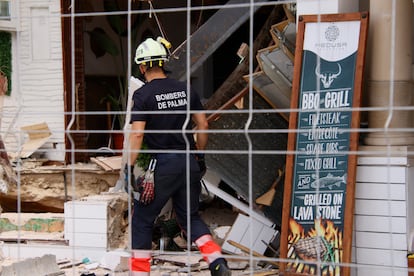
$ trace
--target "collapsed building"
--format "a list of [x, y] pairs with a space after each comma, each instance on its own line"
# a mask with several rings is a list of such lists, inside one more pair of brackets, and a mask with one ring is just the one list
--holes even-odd
[[[95, 152], [95, 157], [91, 158], [93, 164], [70, 164], [57, 160], [51, 160], [49, 156], [41, 153], [51, 151], [44, 147], [51, 141], [52, 133], [46, 123], [40, 123], [21, 128], [30, 137], [18, 154], [12, 153], [11, 157], [21, 185], [12, 185], [6, 194], [1, 195], [1, 202], [8, 212], [4, 215], [3, 224], [13, 230], [23, 229], [22, 240], [32, 240], [33, 237], [25, 232], [38, 228], [42, 231], [55, 233], [63, 230], [63, 235], [41, 237], [42, 233], [36, 239], [41, 240], [48, 239], [58, 243], [67, 242], [73, 247], [88, 244], [103, 234], [97, 233], [86, 241], [82, 229], [78, 234], [70, 231], [75, 225], [83, 225], [86, 218], [80, 218], [77, 210], [77, 204], [84, 206], [102, 206], [104, 213], [118, 213], [105, 227], [107, 238], [103, 238], [103, 243], [96, 241], [102, 247], [112, 249], [125, 246], [125, 239], [127, 234], [125, 220], [122, 209], [127, 209], [125, 198], [116, 196], [113, 202], [103, 198], [108, 197], [107, 193], [119, 180], [119, 165], [122, 159], [107, 153]], [[269, 33], [274, 24], [286, 20], [288, 9], [280, 4], [273, 7], [259, 10], [259, 14], [264, 16], [263, 27], [258, 29], [252, 52], [245, 44], [241, 44], [239, 55], [241, 62], [219, 88], [218, 97], [209, 99], [205, 105], [209, 115], [210, 129], [215, 131], [210, 136], [210, 144], [208, 150], [212, 152], [221, 152], [224, 148], [236, 154], [207, 154], [209, 170], [220, 176], [220, 182], [225, 184], [230, 189], [228, 194], [221, 189], [225, 201], [230, 198], [230, 204], [234, 203], [236, 208], [247, 211], [249, 191], [248, 163], [252, 160], [254, 176], [257, 180], [254, 185], [254, 199], [275, 187], [270, 187], [278, 175], [278, 169], [283, 168], [287, 134], [286, 136], [287, 120], [277, 112], [273, 112], [275, 102], [268, 101], [261, 95], [254, 92], [249, 95], [248, 91], [249, 71], [249, 52], [254, 54], [261, 48], [278, 43], [279, 39]], [[191, 43], [204, 45], [204, 51], [198, 53], [192, 68], [196, 69], [225, 41], [216, 38], [226, 32], [226, 36], [231, 36], [249, 19], [249, 9], [244, 7], [235, 9], [223, 9], [214, 14], [193, 34]], [[248, 134], [253, 140], [253, 150], [270, 151], [266, 154], [251, 156], [239, 153], [246, 151], [248, 144], [243, 134], [222, 135], [220, 130], [233, 129], [243, 129], [248, 118], [246, 112], [239, 112], [249, 108], [250, 101], [254, 108], [267, 111], [254, 116], [250, 129], [257, 130]], [[283, 181], [279, 181], [276, 196], [271, 196], [258, 212], [263, 213], [263, 218], [267, 216], [270, 224], [280, 225], [281, 217]], [[184, 43], [169, 64], [169, 69], [176, 78], [185, 80], [185, 51], [179, 51], [186, 48]], [[9, 212], [20, 210], [28, 213], [41, 212], [53, 212], [49, 219], [33, 217], [20, 223], [15, 222]], [[3, 235], [2, 240], [12, 241], [15, 239], [13, 231]], [[262, 134], [263, 129], [276, 129], [274, 133]], [[259, 73], [262, 69], [254, 57], [254, 63]], [[75, 159], [83, 160], [82, 153], [77, 153]], [[234, 147], [222, 143], [230, 140]], [[76, 219], [71, 216], [72, 212], [78, 213]], [[207, 185], [207, 193], [214, 192], [214, 186], [212, 192]], [[274, 237], [275, 229], [267, 239]], [[64, 217], [52, 214], [65, 213]], [[83, 123], [77, 122], [75, 126], [79, 127]], [[74, 134], [76, 140], [82, 135]], [[221, 27], [212, 32], [216, 25]], [[119, 240], [113, 235], [122, 236]], [[238, 3], [230, 1], [228, 5]], [[217, 24], [221, 19], [224, 24]], [[23, 157], [22, 162], [15, 162]], [[102, 195], [94, 198], [93, 194]], [[229, 111], [235, 110], [234, 115]], [[88, 220], [94, 221], [90, 216]], [[266, 248], [262, 243], [261, 248]]]
[[[8, 211], [41, 211], [64, 212], [65, 203], [87, 198], [92, 194], [104, 193], [114, 186], [119, 177], [117, 164], [109, 164], [109, 169], [102, 169], [113, 159], [99, 161], [99, 166], [92, 164], [76, 166], [78, 162], [89, 163], [92, 157], [113, 155], [122, 151], [113, 147], [115, 133], [123, 131], [114, 128], [116, 111], [101, 100], [103, 88], [117, 86], [117, 75], [101, 75], [102, 63], [88, 63], [92, 55], [109, 58], [96, 50], [88, 35], [99, 33], [93, 31], [94, 27], [104, 25], [102, 16], [91, 19], [93, 12], [105, 12], [101, 7], [97, 8], [88, 1], [80, 1], [76, 11], [71, 10], [71, 1], [62, 0], [38, 7], [31, 1], [19, 1], [19, 8], [25, 15], [29, 9], [37, 17], [21, 16], [22, 26], [35, 26], [32, 30], [51, 29], [47, 36], [42, 31], [31, 37], [28, 30], [16, 28], [12, 19], [6, 29], [12, 31], [15, 44], [18, 31], [22, 42], [19, 53], [31, 53], [32, 60], [42, 60], [42, 66], [23, 55], [18, 59], [19, 69], [20, 95], [12, 94], [4, 108], [10, 115], [3, 118], [4, 140], [8, 152], [18, 152], [22, 142], [21, 136], [46, 117], [51, 131], [46, 129], [32, 131], [43, 136], [27, 149], [30, 157], [39, 156], [34, 160], [24, 160], [26, 164], [14, 163], [19, 185], [9, 185], [7, 194], [0, 194], [0, 204]], [[230, 1], [220, 9], [207, 10], [201, 20], [192, 23], [196, 30], [187, 41], [181, 33], [172, 39], [176, 46], [185, 41], [196, 47], [197, 53], [191, 54], [191, 73], [187, 72], [184, 61], [186, 44], [179, 46], [170, 64], [173, 76], [182, 79], [189, 78], [205, 97], [205, 106], [209, 113], [210, 126], [212, 130], [207, 156], [208, 168], [219, 176], [207, 182], [230, 187], [227, 194], [213, 185], [207, 187], [220, 197], [246, 213], [251, 213], [263, 223], [271, 222], [271, 228], [280, 228], [283, 190], [283, 171], [286, 151], [295, 35], [295, 19], [283, 5], [269, 5], [263, 0], [254, 9], [255, 19], [253, 45], [248, 45], [246, 37], [250, 8], [239, 6], [240, 1]], [[413, 193], [407, 182], [409, 174], [411, 140], [395, 136], [383, 138], [381, 131], [364, 137], [367, 146], [362, 148], [365, 154], [358, 164], [358, 180], [361, 184], [356, 193], [356, 241], [352, 245], [357, 253], [355, 257], [358, 264], [396, 266], [400, 269], [407, 267], [406, 255], [410, 245], [411, 218], [409, 196]], [[387, 89], [388, 80], [376, 81], [385, 75], [378, 63], [384, 59], [383, 55], [372, 58], [371, 82], [368, 90], [383, 91]], [[407, 12], [401, 14], [397, 23], [399, 29], [411, 29], [407, 19], [412, 13], [412, 1], [400, 1], [397, 7]], [[392, 9], [382, 1], [371, 1], [373, 23], [384, 24], [379, 18]], [[134, 23], [143, 27], [138, 36], [157, 32], [153, 22], [139, 16]], [[399, 118], [409, 118], [410, 96], [397, 96], [406, 108], [392, 114]], [[411, 69], [412, 61], [399, 55], [398, 61], [404, 69], [400, 75], [411, 81]], [[371, 127], [381, 127], [387, 114], [375, 111], [369, 118]], [[375, 46], [391, 40], [390, 30], [372, 34]], [[102, 214], [111, 213], [107, 201], [91, 196], [92, 201], [103, 209]], [[382, 187], [391, 183], [400, 193], [389, 198]], [[391, 126], [402, 126], [411, 131], [409, 120], [393, 120]], [[35, 74], [49, 76], [52, 71], [53, 77], [47, 82], [39, 83]], [[341, 6], [335, 11], [330, 10], [331, 6], [326, 5], [327, 12], [347, 12], [350, 8]], [[368, 242], [379, 236], [386, 242], [380, 245]], [[398, 37], [398, 43], [404, 44], [402, 48], [412, 50], [409, 43]], [[44, 178], [37, 183], [39, 189], [33, 189], [35, 174]], [[176, 24], [167, 28], [180, 29], [183, 20], [174, 19]], [[374, 100], [387, 102], [386, 93], [382, 93]], [[37, 197], [42, 190], [51, 192], [44, 197]], [[379, 156], [381, 151], [389, 153], [393, 158]], [[395, 248], [389, 248], [396, 237], [399, 241]], [[410, 91], [403, 80], [401, 91]], [[379, 55], [379, 47], [372, 47], [372, 53]], [[37, 46], [37, 51], [27, 50], [28, 45]], [[308, 7], [307, 13], [316, 13], [320, 11]], [[62, 69], [64, 77], [62, 82], [53, 80], [61, 79], [61, 72], [55, 68]], [[394, 207], [401, 210], [409, 210], [403, 214], [394, 211]], [[72, 11], [80, 15], [71, 21]], [[50, 36], [62, 33], [62, 40]], [[144, 1], [133, 1], [135, 5], [144, 5]], [[235, 56], [234, 43], [240, 49]], [[271, 192], [266, 201], [261, 197]], [[218, 0], [208, 4], [224, 4]], [[388, 30], [390, 26], [381, 26], [381, 30]], [[392, 204], [388, 211], [382, 207]], [[43, 16], [49, 20], [35, 20]], [[390, 153], [387, 142], [392, 143]], [[31, 43], [23, 40], [32, 37]], [[48, 47], [38, 47], [46, 42]], [[218, 59], [226, 62], [215, 64]], [[373, 187], [374, 194], [366, 187]], [[361, 275], [367, 270], [360, 268]], [[216, 70], [212, 75], [211, 66]], [[389, 170], [388, 176], [382, 173]], [[381, 255], [385, 257], [371, 258]]]

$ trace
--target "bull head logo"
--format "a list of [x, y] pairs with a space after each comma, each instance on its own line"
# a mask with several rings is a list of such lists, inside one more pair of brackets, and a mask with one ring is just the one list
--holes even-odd
[[330, 72], [320, 73], [320, 64], [318, 63], [315, 69], [315, 73], [317, 77], [322, 83], [324, 88], [329, 88], [334, 80], [335, 79], [341, 74], [341, 66], [338, 62], [338, 72], [336, 73]]

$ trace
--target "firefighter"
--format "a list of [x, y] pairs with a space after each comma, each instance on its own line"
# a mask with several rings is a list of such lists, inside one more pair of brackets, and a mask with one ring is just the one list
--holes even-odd
[[[197, 246], [206, 261], [213, 276], [232, 275], [222, 254], [220, 246], [214, 241], [208, 228], [199, 215], [199, 198], [201, 190], [200, 180], [206, 168], [203, 154], [186, 154], [187, 144], [193, 152], [205, 150], [208, 137], [207, 131], [208, 123], [199, 96], [191, 89], [187, 91], [187, 84], [168, 77], [164, 69], [165, 64], [168, 60], [167, 41], [159, 36], [156, 40], [148, 38], [136, 48], [135, 62], [139, 65], [140, 74], [145, 78], [145, 84], [134, 92], [131, 116], [131, 132], [129, 138], [130, 153], [126, 173], [131, 179], [135, 179], [131, 165], [135, 163], [144, 140], [149, 150], [153, 152], [154, 182], [146, 182], [139, 184], [139, 197], [134, 197], [133, 204], [132, 227], [132, 254], [130, 264], [132, 275], [149, 275], [150, 271], [153, 225], [161, 210], [171, 197], [177, 221], [182, 229]], [[193, 124], [187, 120], [189, 108]], [[195, 140], [191, 130], [195, 124], [196, 134]], [[187, 198], [189, 194], [190, 211], [187, 210]], [[187, 216], [190, 216], [189, 221], [189, 229], [187, 229]], [[189, 193], [187, 193], [187, 183], [189, 179], [189, 186]]]

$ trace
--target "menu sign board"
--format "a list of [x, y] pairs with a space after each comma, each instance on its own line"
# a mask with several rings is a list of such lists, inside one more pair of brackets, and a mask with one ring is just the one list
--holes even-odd
[[302, 16], [299, 24], [295, 57], [295, 78], [292, 90], [292, 109], [299, 110], [291, 113], [289, 128], [297, 131], [289, 135], [288, 150], [296, 152], [287, 156], [287, 168], [293, 168], [286, 175], [282, 229], [281, 256], [289, 261], [280, 266], [287, 273], [314, 275], [345, 275], [349, 273], [348, 269], [341, 268], [341, 263], [350, 261], [352, 233], [353, 199], [354, 195], [356, 158], [351, 152], [357, 149], [357, 132], [351, 132], [352, 128], [359, 128], [359, 113], [354, 108], [360, 106], [363, 60], [366, 36], [367, 14], [357, 14], [326, 15], [317, 20], [317, 16]]

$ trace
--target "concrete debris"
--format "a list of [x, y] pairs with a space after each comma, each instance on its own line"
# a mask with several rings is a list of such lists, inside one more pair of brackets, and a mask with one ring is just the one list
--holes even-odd
[[112, 251], [106, 252], [100, 262], [100, 267], [108, 269], [111, 271], [128, 271], [128, 260], [130, 256], [130, 254], [129, 253], [122, 250], [114, 250], [116, 251]]
[[[208, 264], [204, 261], [199, 253], [191, 251], [189, 256], [189, 252], [164, 252], [164, 254], [156, 253], [153, 257], [151, 267], [151, 275], [154, 276], [206, 276], [210, 276], [211, 274], [208, 268]], [[254, 261], [252, 266], [250, 266], [250, 262], [247, 254], [243, 256], [235, 256], [227, 255], [226, 257], [233, 276], [244, 275], [278, 275], [278, 269], [273, 266], [268, 265], [259, 261]], [[102, 267], [102, 263], [93, 263], [87, 264], [84, 263], [68, 268], [63, 269], [67, 275], [98, 275], [125, 276], [129, 275], [128, 269], [115, 271]]]
[[[51, 274], [30, 274], [35, 275], [103, 275], [124, 276], [128, 275], [128, 266], [129, 254], [126, 244], [118, 243], [119, 249], [111, 249], [109, 241], [101, 250], [105, 251], [102, 257], [86, 257], [81, 253], [83, 260], [71, 260], [70, 254], [62, 260], [56, 262], [56, 256], [52, 260], [59, 267]], [[103, 225], [90, 217], [82, 219], [83, 214], [90, 216], [92, 211], [102, 209], [103, 212], [96, 212], [103, 215], [102, 221], [106, 226], [105, 236], [109, 238], [119, 232], [110, 226], [115, 224], [119, 229], [123, 224], [116, 218], [123, 219], [123, 210], [127, 209], [126, 201], [123, 194], [104, 194], [83, 198], [70, 205], [75, 208], [80, 207], [80, 210], [71, 210], [66, 215], [65, 219], [69, 219], [72, 223], [77, 219], [76, 227], [87, 226], [90, 221], [95, 226], [87, 227], [90, 231], [95, 229], [97, 225]], [[193, 246], [189, 252], [186, 248], [179, 248], [175, 251], [157, 245], [154, 249], [153, 260], [151, 271], [151, 275], [195, 275], [199, 276], [210, 275], [207, 264], [202, 259], [200, 252]], [[224, 241], [234, 222], [238, 213], [218, 198], [202, 208], [201, 215], [212, 231], [213, 236], [220, 244]], [[275, 275], [274, 267], [268, 268], [259, 265], [258, 261], [253, 262], [254, 266], [250, 266], [249, 255], [242, 252], [242, 254], [232, 254], [226, 255], [230, 268], [234, 271], [233, 275], [244, 275], [248, 273], [271, 273]], [[178, 232], [181, 239], [187, 245], [185, 237], [179, 230], [173, 217], [166, 215], [159, 226], [164, 229], [154, 240], [154, 244], [166, 236], [173, 237]], [[31, 260], [23, 265], [18, 262], [14, 262], [9, 269], [29, 269], [34, 271], [39, 262]], [[7, 216], [10, 225], [29, 225], [34, 216], [26, 215], [17, 223], [13, 216]], [[43, 228], [47, 231], [47, 218], [61, 218], [51, 214], [45, 214], [41, 220], [36, 221], [41, 224], [35, 228]], [[79, 251], [86, 244], [78, 244], [75, 249]], [[54, 245], [49, 245], [48, 250], [53, 253]], [[7, 266], [5, 262], [0, 261], [0, 265]], [[76, 218], [67, 215], [77, 214]], [[97, 228], [105, 230], [103, 226]], [[83, 238], [78, 235], [77, 240]], [[72, 248], [68, 246], [68, 253]]]
[[13, 263], [10, 265], [1, 267], [1, 275], [4, 276], [29, 275], [37, 276], [44, 275], [63, 275], [65, 272], [61, 271], [56, 262], [56, 257], [53, 255], [45, 255], [42, 257], [30, 258], [25, 260]]
[[63, 213], [64, 209], [64, 203], [74, 198], [80, 198], [91, 195], [97, 195], [108, 190], [114, 186], [119, 177], [119, 171], [106, 171], [97, 165], [92, 163], [85, 163], [69, 165], [57, 164], [59, 163], [51, 164], [48, 160], [36, 159], [26, 159], [16, 167], [20, 175], [20, 186], [14, 185], [9, 185], [7, 194], [0, 193], [0, 200], [3, 210], [10, 212], [16, 212], [18, 204], [18, 197], [21, 202], [21, 212], [48, 212]]
[[2, 213], [0, 219], [0, 240], [10, 242], [21, 241], [19, 242], [34, 241], [38, 241], [51, 242], [64, 244], [65, 243], [63, 235], [64, 227], [64, 223], [63, 214], [55, 213]]
[[63, 259], [65, 260], [60, 260], [56, 263], [59, 265], [60, 269], [64, 269], [73, 267], [78, 266], [84, 263], [83, 261], [72, 261], [68, 259]]
[[125, 193], [102, 193], [104, 194], [85, 197], [78, 200], [65, 203], [65, 237], [69, 242], [69, 246], [84, 246], [99, 247], [109, 250], [126, 247], [128, 232], [128, 216], [124, 215], [128, 212], [128, 195]]
[[3, 141], [0, 136], [0, 193], [2, 193], [6, 194], [8, 191], [10, 185], [14, 185], [17, 183], [16, 176], [16, 175], [13, 169], [8, 156], [6, 153], [5, 147]]
[[24, 144], [20, 146], [18, 152], [7, 152], [13, 162], [21, 158], [27, 158], [31, 156], [35, 152], [41, 148], [46, 142], [52, 138], [52, 134], [46, 122], [43, 122], [35, 124], [21, 127], [21, 129], [26, 135]]

